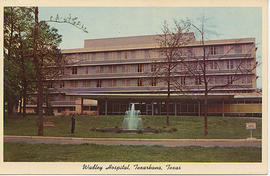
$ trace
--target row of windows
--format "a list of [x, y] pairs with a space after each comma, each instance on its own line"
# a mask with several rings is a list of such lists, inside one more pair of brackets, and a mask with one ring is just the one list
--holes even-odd
[[[132, 65], [116, 65], [87, 67], [72, 67], [71, 72], [72, 75], [81, 74], [91, 74], [98, 73], [96, 74], [107, 73], [121, 73], [136, 72], [140, 73], [141, 72], [156, 72], [158, 68], [162, 68], [157, 64], [134, 64]], [[207, 70], [233, 70], [237, 69], [239, 70], [248, 69], [252, 69], [252, 67], [251, 60], [225, 60], [221, 61], [207, 61]], [[180, 65], [174, 69], [185, 70], [188, 68], [186, 67], [193, 68], [200, 68], [201, 63], [197, 62], [193, 62], [188, 65], [189, 66], [185, 66], [182, 64], [178, 64]], [[78, 69], [80, 69], [80, 72], [78, 72]]]
[[[59, 84], [59, 88], [71, 88], [86, 87], [84, 88], [90, 87], [99, 87], [97, 88], [104, 87], [119, 87], [140, 86], [163, 86], [167, 86], [167, 82], [164, 80], [153, 78], [145, 79], [147, 78], [139, 78], [135, 79], [118, 79], [100, 80], [102, 79], [96, 80], [87, 80], [79, 81], [75, 80], [71, 81], [67, 81], [70, 86], [65, 86], [65, 81], [60, 82]], [[241, 85], [249, 84], [249, 86], [252, 82], [252, 77], [250, 76], [212, 76], [207, 78], [207, 81], [209, 85], [222, 85], [226, 84]], [[204, 82], [203, 77], [197, 77], [195, 76], [194, 78], [188, 77], [179, 77], [178, 79], [174, 79], [174, 81], [171, 81], [172, 83], [176, 81], [179, 83], [177, 84], [186, 85], [203, 85]]]
[[[161, 51], [157, 49], [150, 49], [146, 50], [142, 50], [124, 51], [104, 52], [94, 53], [84, 53], [72, 54], [66, 55], [67, 59], [74, 60], [90, 61], [103, 60], [116, 60], [129, 59], [144, 58], [148, 59], [149, 58], [158, 58], [163, 57], [163, 55]], [[205, 47], [205, 53], [207, 56], [210, 55], [217, 55], [226, 54], [230, 53], [239, 54], [243, 53], [243, 45], [237, 44], [235, 45], [227, 45], [213, 46], [209, 46]], [[190, 48], [181, 48], [179, 49], [182, 56], [201, 55], [203, 55], [203, 48], [201, 47], [192, 48], [188, 47]]]

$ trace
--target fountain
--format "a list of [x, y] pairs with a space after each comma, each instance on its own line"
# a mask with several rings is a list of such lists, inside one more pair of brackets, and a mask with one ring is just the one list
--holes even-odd
[[138, 117], [140, 113], [140, 111], [139, 110], [135, 110], [135, 105], [133, 104], [131, 104], [131, 109], [129, 109], [129, 110], [125, 112], [125, 115], [122, 126], [123, 130], [135, 130], [142, 129], [143, 127], [142, 123], [142, 119]]

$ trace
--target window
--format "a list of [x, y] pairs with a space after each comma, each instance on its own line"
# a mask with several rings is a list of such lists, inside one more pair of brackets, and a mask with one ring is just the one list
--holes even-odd
[[213, 85], [215, 81], [214, 77], [209, 77], [208, 81], [209, 83], [209, 84]]
[[127, 59], [128, 57], [128, 52], [126, 52], [128, 51], [124, 52], [124, 58]]
[[213, 61], [214, 63], [213, 62], [214, 66], [214, 69], [218, 69], [218, 65], [217, 61]]
[[219, 46], [218, 49], [218, 54], [224, 54], [224, 46]]
[[151, 72], [155, 72], [157, 68], [157, 65], [156, 64], [152, 64], [151, 67]]
[[97, 111], [97, 106], [90, 106], [90, 110], [93, 111]]
[[53, 83], [51, 82], [49, 82], [47, 86], [49, 88], [53, 88]]
[[85, 67], [85, 74], [88, 74], [88, 67]]
[[109, 73], [112, 73], [112, 65], [109, 65], [108, 67]]
[[156, 86], [157, 84], [157, 79], [156, 78], [152, 78], [151, 83], [152, 86]]
[[213, 69], [213, 61], [210, 61], [209, 64], [210, 69]]
[[142, 86], [142, 79], [138, 78], [137, 81], [137, 86]]
[[102, 86], [102, 80], [97, 80], [96, 84], [97, 82], [96, 87], [101, 88]]
[[126, 71], [126, 66], [124, 65], [120, 66], [122, 67], [122, 72], [125, 73]]
[[233, 84], [233, 80], [232, 76], [227, 76], [227, 84]]
[[71, 81], [71, 87], [73, 88], [77, 88], [77, 83], [78, 85], [77, 81]]
[[96, 53], [92, 53], [91, 57], [92, 56], [91, 60], [92, 59], [93, 61], [96, 60]]
[[72, 67], [72, 74], [77, 74], [77, 67]]
[[252, 82], [252, 77], [251, 76], [247, 76], [247, 84], [251, 84]]
[[126, 86], [130, 86], [130, 80], [128, 80], [130, 79], [126, 80]]
[[60, 88], [64, 88], [65, 86], [64, 81], [60, 82]]
[[135, 51], [131, 51], [131, 58], [135, 59], [136, 58], [136, 54]]
[[142, 64], [138, 64], [138, 70], [137, 68], [138, 72], [142, 72], [143, 68], [143, 65]]
[[83, 106], [83, 111], [89, 111], [90, 110], [90, 106]]
[[198, 75], [195, 79], [195, 84], [197, 85], [201, 85], [202, 84], [201, 79], [200, 75], [199, 77]]
[[119, 60], [122, 58], [122, 54], [119, 50], [119, 52], [117, 52], [117, 56]]
[[104, 54], [104, 60], [107, 60], [108, 58], [108, 53], [106, 51]]
[[246, 78], [247, 77], [243, 76], [241, 78], [241, 84], [246, 84]]
[[114, 65], [112, 67], [112, 72], [115, 73], [117, 72], [117, 67], [118, 66]]
[[181, 77], [181, 85], [185, 85], [186, 84], [185, 79], [185, 77]]
[[230, 69], [233, 69], [234, 67], [234, 65], [233, 60], [230, 60]]
[[83, 87], [90, 87], [90, 82], [91, 84], [90, 80], [83, 80]]
[[218, 47], [216, 46], [208, 46], [210, 47], [206, 47], [206, 55], [214, 55], [218, 54]]
[[75, 107], [73, 106], [71, 107], [69, 107], [69, 111], [75, 111]]
[[62, 113], [60, 112], [65, 111], [65, 108], [61, 107], [58, 107], [57, 110], [58, 113]]
[[96, 73], [103, 73], [104, 71], [104, 67], [102, 66], [97, 66], [96, 69]]
[[112, 87], [116, 87], [117, 85], [117, 80], [113, 79], [115, 80], [112, 80]]
[[235, 45], [234, 50], [235, 50], [235, 54], [243, 53], [242, 52], [242, 45]]
[[149, 50], [145, 50], [145, 58], [150, 58], [150, 54]]

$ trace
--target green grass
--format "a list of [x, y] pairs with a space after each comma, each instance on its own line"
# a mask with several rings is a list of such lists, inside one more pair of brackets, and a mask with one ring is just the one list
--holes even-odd
[[[168, 128], [165, 123], [166, 116], [142, 116], [143, 124], [144, 128], [150, 127], [157, 129], [168, 129], [177, 128], [176, 132], [169, 133], [145, 134], [110, 133], [96, 132], [90, 130], [93, 128], [113, 128], [117, 126], [121, 129], [123, 118], [123, 116], [76, 116], [76, 122], [75, 133], [71, 134], [70, 130], [71, 126], [71, 117], [55, 117], [52, 116], [48, 117], [44, 117], [44, 121], [51, 121], [55, 123], [55, 127], [44, 127], [44, 136], [78, 137], [92, 137], [105, 138], [109, 137], [118, 138], [193, 138], [208, 138], [219, 139], [223, 138], [232, 139], [246, 138], [250, 135], [249, 131], [245, 129], [245, 124], [248, 122], [255, 122], [257, 125], [257, 129], [252, 131], [255, 138], [261, 138], [261, 119], [249, 118], [238, 118], [228, 117], [224, 118], [220, 117], [208, 117], [208, 126], [209, 132], [208, 136], [204, 136], [204, 122], [203, 117], [173, 116], [170, 117], [170, 125]], [[37, 135], [37, 116], [28, 116], [24, 118], [20, 116], [10, 116], [6, 118], [4, 125], [4, 135], [12, 135], [33, 136]]]
[[261, 162], [261, 148], [243, 147], [234, 148], [230, 147], [197, 147], [193, 146], [187, 147], [172, 147], [150, 146], [126, 146], [122, 145], [118, 146], [111, 146], [90, 144], [70, 145], [46, 144], [37, 144], [15, 143], [4, 143], [4, 161], [7, 162], [76, 162]]

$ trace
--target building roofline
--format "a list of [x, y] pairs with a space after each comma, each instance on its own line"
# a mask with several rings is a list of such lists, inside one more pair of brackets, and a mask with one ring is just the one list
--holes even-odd
[[[143, 44], [140, 44], [127, 46], [123, 45], [116, 46], [100, 47], [83, 48], [65, 49], [61, 50], [63, 54], [74, 53], [96, 52], [113, 51], [131, 50], [144, 49], [152, 49], [159, 48], [159, 46], [157, 42], [154, 43]], [[238, 38], [234, 39], [230, 39], [214, 40], [209, 40], [205, 41], [205, 45], [215, 45], [234, 44], [254, 43], [255, 43], [255, 38]], [[129, 39], [139, 37], [137, 38], [144, 37], [148, 37], [146, 36], [136, 36], [132, 37], [126, 37], [112, 38], [92, 39], [88, 39], [84, 41], [100, 41], [104, 40], [104, 43], [106, 40], [113, 39]], [[194, 46], [192, 47], [201, 46], [201, 42], [200, 41], [196, 41], [192, 43], [182, 47], [189, 47]], [[149, 35], [147, 36], [152, 37], [156, 36], [158, 35]]]

